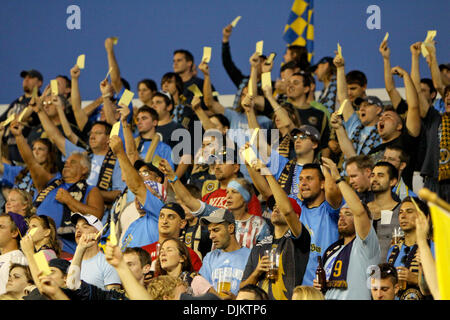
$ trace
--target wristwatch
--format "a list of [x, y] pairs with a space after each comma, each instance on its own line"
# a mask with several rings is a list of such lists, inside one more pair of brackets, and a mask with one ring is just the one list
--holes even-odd
[[178, 180], [178, 178], [176, 175], [175, 178], [172, 180], [168, 179], [168, 182], [173, 183]]
[[344, 177], [341, 177], [335, 181], [336, 184], [340, 184], [339, 183], [344, 181], [345, 182], [346, 181]]

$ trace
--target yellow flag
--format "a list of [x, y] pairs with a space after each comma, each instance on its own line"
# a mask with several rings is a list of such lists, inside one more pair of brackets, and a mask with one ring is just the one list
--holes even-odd
[[443, 300], [450, 300], [450, 232], [449, 234], [450, 226], [450, 213], [438, 206], [429, 202], [428, 203], [430, 210], [432, 219], [435, 248], [436, 267], [440, 297]]

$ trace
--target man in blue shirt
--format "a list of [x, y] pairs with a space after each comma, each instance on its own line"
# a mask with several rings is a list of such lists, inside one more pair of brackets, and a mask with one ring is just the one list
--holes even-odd
[[205, 256], [203, 260], [203, 265], [199, 272], [215, 289], [223, 298], [227, 300], [238, 294], [240, 284], [245, 268], [251, 250], [245, 247], [241, 247], [237, 241], [235, 235], [235, 222], [234, 215], [227, 209], [220, 208], [207, 217], [202, 217], [200, 220], [202, 225], [207, 225], [211, 240], [216, 249]]

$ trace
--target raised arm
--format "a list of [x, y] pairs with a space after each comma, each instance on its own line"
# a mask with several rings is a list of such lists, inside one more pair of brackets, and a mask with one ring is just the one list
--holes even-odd
[[10, 132], [14, 135], [18, 149], [21, 155], [22, 159], [24, 159], [25, 163], [29, 170], [33, 181], [33, 183], [37, 190], [40, 191], [44, 188], [53, 177], [53, 175], [37, 162], [33, 155], [32, 151], [27, 141], [22, 134], [23, 126], [16, 121], [13, 121], [10, 125]]
[[194, 96], [191, 102], [191, 104], [192, 108], [201, 122], [202, 125], [205, 131], [211, 129], [216, 129], [215, 125], [211, 122], [210, 118], [206, 113], [201, 106], [201, 101], [199, 97], [198, 96]]
[[427, 42], [426, 47], [429, 53], [429, 62], [430, 60], [429, 66], [433, 83], [436, 89], [442, 97], [444, 97], [445, 91], [445, 86], [443, 81], [442, 81], [436, 54], [435, 41], [430, 42], [432, 43], [428, 43]]
[[[50, 119], [47, 114], [43, 109], [42, 104], [38, 98], [37, 100], [36, 106], [32, 106], [33, 110], [37, 113], [43, 128], [50, 140], [58, 149], [63, 155], [66, 155], [65, 147], [65, 143], [66, 139], [60, 131], [56, 126]], [[52, 103], [56, 103], [58, 97], [52, 96]]]
[[124, 150], [122, 140], [117, 136], [112, 136], [110, 139], [110, 147], [113, 152], [116, 156], [119, 161], [120, 166], [122, 171], [122, 175], [125, 179], [125, 181], [128, 187], [136, 196], [136, 197], [141, 204], [145, 204], [146, 200], [147, 190], [143, 180], [142, 179], [139, 174], [131, 163]]
[[222, 114], [224, 113], [225, 108], [217, 101], [213, 98], [212, 92], [212, 88], [210, 75], [209, 66], [207, 63], [202, 61], [198, 68], [202, 71], [204, 75], [204, 79], [202, 91], [203, 91], [204, 102], [208, 109], [215, 113]]
[[[242, 146], [240, 150], [241, 157], [244, 159], [246, 167], [250, 176], [255, 187], [262, 196], [264, 200], [268, 200], [267, 199], [274, 194], [273, 193], [266, 179], [262, 176], [260, 172], [260, 168], [264, 166], [261, 162], [261, 165], [259, 159], [254, 163], [248, 163], [243, 155], [244, 150], [251, 147], [248, 142]], [[259, 167], [259, 170], [255, 169]]]
[[88, 116], [82, 108], [81, 102], [81, 98], [79, 86], [79, 82], [80, 70], [77, 64], [70, 70], [71, 78], [71, 102], [72, 108], [77, 125], [80, 130], [82, 130], [88, 121]]
[[131, 163], [133, 163], [140, 158], [139, 153], [137, 149], [136, 143], [134, 139], [130, 123], [128, 123], [127, 119], [130, 113], [130, 109], [127, 107], [119, 107], [119, 111], [121, 115], [120, 119], [124, 137], [126, 153]]
[[401, 101], [402, 98], [395, 86], [395, 83], [391, 72], [390, 51], [387, 40], [383, 40], [380, 45], [379, 50], [383, 58], [384, 70], [384, 77], [385, 87], [394, 108], [396, 109]]
[[115, 113], [114, 111], [115, 107], [112, 102], [110, 98], [111, 92], [111, 85], [106, 78], [100, 82], [100, 90], [102, 94], [103, 102], [103, 109], [105, 116], [107, 124], [108, 122], [111, 126], [112, 125], [117, 121], [115, 118]]
[[[346, 202], [353, 215], [356, 234], [363, 240], [368, 236], [372, 224], [368, 213], [362, 204], [358, 196], [348, 183], [342, 180], [338, 185], [338, 187]], [[326, 158], [322, 158], [323, 166], [327, 168], [323, 171], [327, 171], [333, 181], [340, 179], [340, 175], [335, 163], [330, 159]]]
[[64, 107], [62, 103], [61, 97], [57, 96], [59, 97], [55, 97], [51, 100], [56, 104], [56, 107], [63, 131], [66, 138], [71, 142], [76, 145], [79, 139], [79, 138], [73, 131], [64, 111]]
[[123, 85], [122, 84], [120, 70], [115, 56], [114, 49], [113, 50], [114, 43], [112, 38], [107, 38], [105, 41], [105, 47], [107, 55], [108, 64], [111, 71], [110, 75], [111, 79], [112, 86], [115, 92], [118, 93], [121, 91]]
[[[333, 61], [337, 69], [337, 100], [339, 101], [339, 105], [343, 103], [345, 99], [348, 99], [347, 85], [345, 71], [345, 61], [342, 56], [336, 55]], [[347, 121], [352, 116], [355, 111], [350, 103], [347, 103], [344, 108], [343, 113], [344, 120]]]
[[277, 116], [279, 122], [278, 127], [282, 136], [283, 136], [291, 132], [295, 127], [295, 126], [288, 113], [283, 107], [281, 107], [273, 96], [272, 88], [268, 86], [264, 86], [262, 89], [265, 97], [269, 102], [273, 109], [274, 114]]
[[408, 109], [406, 121], [406, 127], [410, 135], [414, 137], [418, 137], [420, 133], [421, 128], [421, 124], [419, 104], [418, 94], [417, 93], [416, 88], [409, 74], [402, 68], [397, 66], [392, 69], [392, 74], [396, 74], [403, 78], [405, 87], [407, 104], [408, 104]]
[[[342, 203], [343, 197], [339, 187], [336, 185], [336, 180], [340, 178], [339, 171], [338, 173], [339, 177], [337, 176], [333, 176], [327, 169], [322, 166], [322, 172], [325, 178], [325, 182], [324, 186], [325, 188], [325, 199], [332, 207], [336, 209], [340, 207]], [[327, 158], [323, 157], [322, 156], [322, 160], [324, 164], [328, 164], [329, 167], [332, 165], [336, 168], [336, 164], [331, 160]], [[330, 160], [329, 161], [325, 162], [326, 160]], [[329, 164], [330, 161], [333, 163]], [[336, 170], [337, 171], [337, 167]]]
[[339, 145], [341, 150], [344, 155], [345, 158], [348, 159], [356, 155], [356, 151], [355, 150], [352, 142], [349, 138], [347, 132], [344, 127], [342, 123], [342, 119], [340, 115], [338, 115], [336, 111], [331, 116], [330, 123], [331, 127], [335, 130]]
[[419, 59], [421, 52], [421, 42], [416, 42], [410, 46], [410, 50], [412, 55], [411, 60], [411, 78], [417, 92], [419, 101], [419, 107], [420, 117], [423, 118], [425, 117], [430, 107], [430, 105], [423, 93], [422, 94], [420, 82], [421, 83], [419, 64]]
[[184, 204], [193, 212], [195, 212], [199, 210], [201, 206], [201, 202], [195, 198], [178, 178], [170, 165], [166, 159], [162, 159], [159, 164], [159, 168], [163, 173], [169, 181], [172, 188], [178, 198], [183, 199]]
[[223, 36], [222, 41], [222, 63], [228, 75], [238, 89], [242, 81], [246, 77], [242, 73], [236, 66], [232, 60], [230, 47], [229, 40], [231, 36], [232, 32], [232, 28], [231, 24], [225, 27], [222, 31]]

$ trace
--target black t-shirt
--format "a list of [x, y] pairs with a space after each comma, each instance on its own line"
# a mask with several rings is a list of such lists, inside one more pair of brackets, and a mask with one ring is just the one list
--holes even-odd
[[198, 220], [197, 224], [193, 226], [186, 225], [185, 229], [182, 230], [182, 235], [181, 237], [186, 246], [190, 248], [195, 251], [199, 251], [201, 255], [200, 259], [203, 259], [207, 253], [211, 251], [212, 245], [212, 241], [209, 237], [209, 232], [207, 226], [202, 226]]
[[278, 275], [282, 277], [282, 281], [273, 282], [269, 280], [265, 279], [265, 274], [258, 281], [257, 285], [267, 292], [271, 300], [290, 300], [292, 296], [293, 290], [297, 285], [301, 285], [308, 261], [309, 257], [311, 240], [310, 235], [306, 228], [302, 225], [301, 234], [299, 238], [294, 238], [289, 230], [284, 236], [278, 239], [274, 239], [273, 236], [266, 237], [265, 239], [255, 245], [252, 249], [246, 265], [242, 281], [246, 280], [257, 267], [260, 257], [265, 256], [265, 250], [270, 250], [275, 246], [278, 252], [281, 252], [279, 263]]

